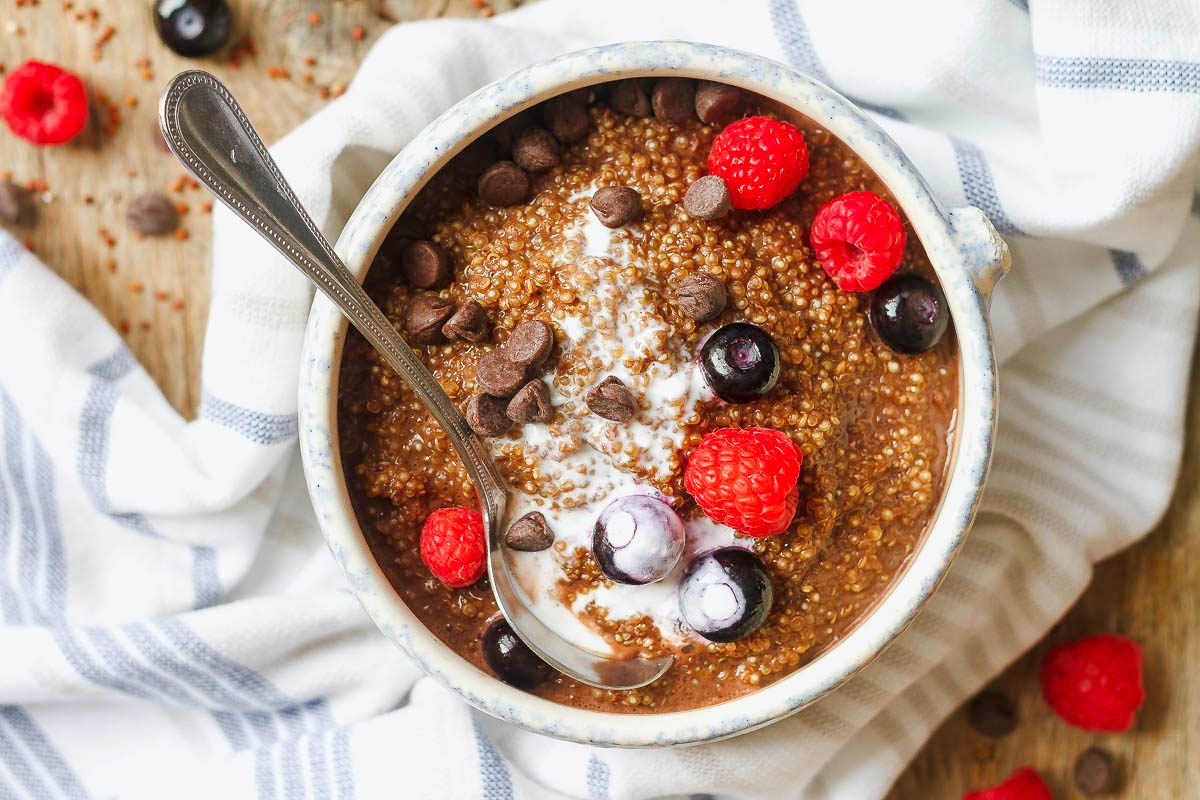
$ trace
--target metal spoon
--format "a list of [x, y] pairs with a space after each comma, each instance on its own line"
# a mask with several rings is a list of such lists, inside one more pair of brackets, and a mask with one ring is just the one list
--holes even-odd
[[178, 74], [168, 85], [159, 106], [160, 125], [168, 147], [191, 173], [312, 281], [384, 357], [439, 422], [455, 448], [479, 494], [488, 540], [488, 573], [498, 607], [518, 636], [537, 654], [558, 671], [588, 685], [614, 690], [639, 688], [659, 678], [674, 663], [671, 655], [654, 659], [614, 659], [602, 657], [571, 644], [542, 623], [521, 598], [501, 548], [501, 531], [508, 503], [508, 487], [483, 443], [474, 435], [435, 378], [371, 300], [311, 220], [282, 175], [238, 103], [224, 85], [205, 71], [193, 70]]

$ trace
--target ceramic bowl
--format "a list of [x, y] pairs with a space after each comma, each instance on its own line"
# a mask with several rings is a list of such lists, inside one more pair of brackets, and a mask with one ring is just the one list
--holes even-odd
[[329, 301], [318, 295], [309, 318], [300, 383], [300, 442], [311, 497], [330, 548], [368, 614], [383, 632], [427, 673], [482, 711], [532, 731], [577, 742], [628, 747], [670, 746], [705, 742], [745, 732], [785, 717], [830, 692], [868, 664], [909, 624], [948, 570], [971, 525], [989, 466], [996, 416], [996, 370], [987, 311], [990, 292], [1009, 264], [1006, 246], [978, 208], [943, 208], [908, 158], [863, 111], [826, 86], [779, 63], [749, 54], [713, 46], [676, 42], [643, 42], [613, 45], [573, 53], [531, 66], [477, 91], [434, 121], [392, 160], [358, 205], [337, 243], [337, 251], [361, 280], [388, 230], [424, 184], [462, 148], [501, 121], [552, 96], [590, 84], [630, 77], [675, 76], [708, 79], [739, 86], [796, 109], [840, 138], [878, 174], [904, 210], [937, 273], [953, 317], [961, 360], [958, 417], [949, 474], [937, 513], [919, 547], [879, 604], [838, 643], [792, 674], [747, 695], [714, 706], [681, 712], [633, 715], [587, 711], [556, 704], [508, 686], [465, 661], [433, 635], [404, 604], [374, 560], [351, 507], [339, 455], [336, 423], [339, 365], [348, 324]]

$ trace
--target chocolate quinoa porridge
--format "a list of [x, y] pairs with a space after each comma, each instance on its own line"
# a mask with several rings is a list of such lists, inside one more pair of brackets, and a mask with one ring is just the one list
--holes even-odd
[[583, 647], [625, 655], [676, 653], [676, 664], [654, 685], [624, 693], [589, 688], [543, 668], [531, 654], [507, 662], [483, 565], [475, 492], [444, 434], [408, 389], [361, 337], [350, 332], [341, 365], [338, 426], [343, 464], [362, 529], [395, 590], [430, 630], [471, 663], [550, 700], [588, 709], [633, 712], [677, 711], [723, 702], [790, 674], [842, 637], [884, 593], [922, 537], [940, 499], [958, 391], [957, 357], [945, 303], [923, 250], [876, 176], [832, 134], [766, 100], [720, 85], [668, 79], [605, 84], [564, 95], [502, 124], [459, 155], [419, 193], [389, 235], [367, 276], [368, 291], [413, 345], [493, 453], [516, 495], [506, 540], [513, 571], [542, 620]]

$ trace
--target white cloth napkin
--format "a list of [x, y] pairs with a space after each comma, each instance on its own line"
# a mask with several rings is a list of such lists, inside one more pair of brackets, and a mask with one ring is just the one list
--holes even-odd
[[[443, 798], [644, 798], [701, 792], [741, 798], [879, 798], [943, 717], [1045, 632], [1088, 584], [1093, 564], [1144, 534], [1164, 510], [1180, 460], [1182, 416], [1200, 295], [1200, 204], [1195, 203], [1200, 131], [1200, 18], [1194, 0], [1100, 0], [1087, 4], [993, 0], [850, 4], [795, 0], [577, 3], [552, 0], [487, 21], [399, 25], [374, 46], [347, 94], [272, 148], [285, 173], [332, 238], [379, 167], [433, 117], [479, 86], [532, 61], [585, 46], [633, 38], [683, 38], [738, 47], [791, 63], [872, 108], [950, 206], [971, 202], [987, 212], [1012, 245], [1015, 266], [996, 296], [993, 315], [1002, 367], [1001, 418], [994, 469], [975, 530], [941, 590], [902, 639], [850, 685], [788, 720], [732, 741], [677, 751], [611, 751], [555, 742], [483, 718], [411, 666], [375, 629], [356, 603], [321, 542], [295, 456], [297, 363], [311, 291], [300, 277], [229, 215], [216, 215], [212, 313], [203, 358], [203, 403], [192, 423], [177, 415], [101, 316], [10, 237], [0, 234], [0, 735], [0, 797]], [[1149, 659], [1170, 643], [1149, 641]]]

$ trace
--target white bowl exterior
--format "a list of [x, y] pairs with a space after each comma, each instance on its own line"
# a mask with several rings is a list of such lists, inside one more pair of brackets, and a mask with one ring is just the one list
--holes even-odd
[[587, 711], [554, 703], [506, 685], [468, 663], [431, 633], [402, 602], [373, 558], [351, 508], [336, 443], [337, 372], [347, 324], [334, 305], [318, 294], [310, 315], [301, 370], [299, 408], [301, 450], [312, 500], [326, 539], [363, 606], [380, 630], [429, 674], [481, 710], [532, 731], [577, 742], [626, 747], [668, 746], [705, 742], [751, 730], [791, 714], [834, 689], [867, 665], [909, 624], [945, 574], [971, 525], [990, 460], [996, 408], [995, 364], [987, 315], [987, 284], [981, 292], [972, 275], [998, 268], [965, 251], [964, 238], [909, 160], [872, 120], [835, 91], [781, 64], [753, 55], [714, 46], [677, 42], [632, 42], [577, 52], [532, 66], [475, 92], [429, 125], [392, 161], [368, 191], [346, 225], [335, 249], [354, 273], [362, 278], [387, 231], [424, 183], [459, 150], [501, 120], [547, 98], [579, 86], [626, 77], [666, 75], [702, 78], [740, 86], [798, 110], [846, 142], [879, 176], [903, 208], [933, 264], [953, 315], [960, 356], [960, 397], [951, 470], [936, 518], [916, 551], [880, 603], [841, 640], [799, 670], [749, 694], [717, 705], [681, 712], [632, 715]]

